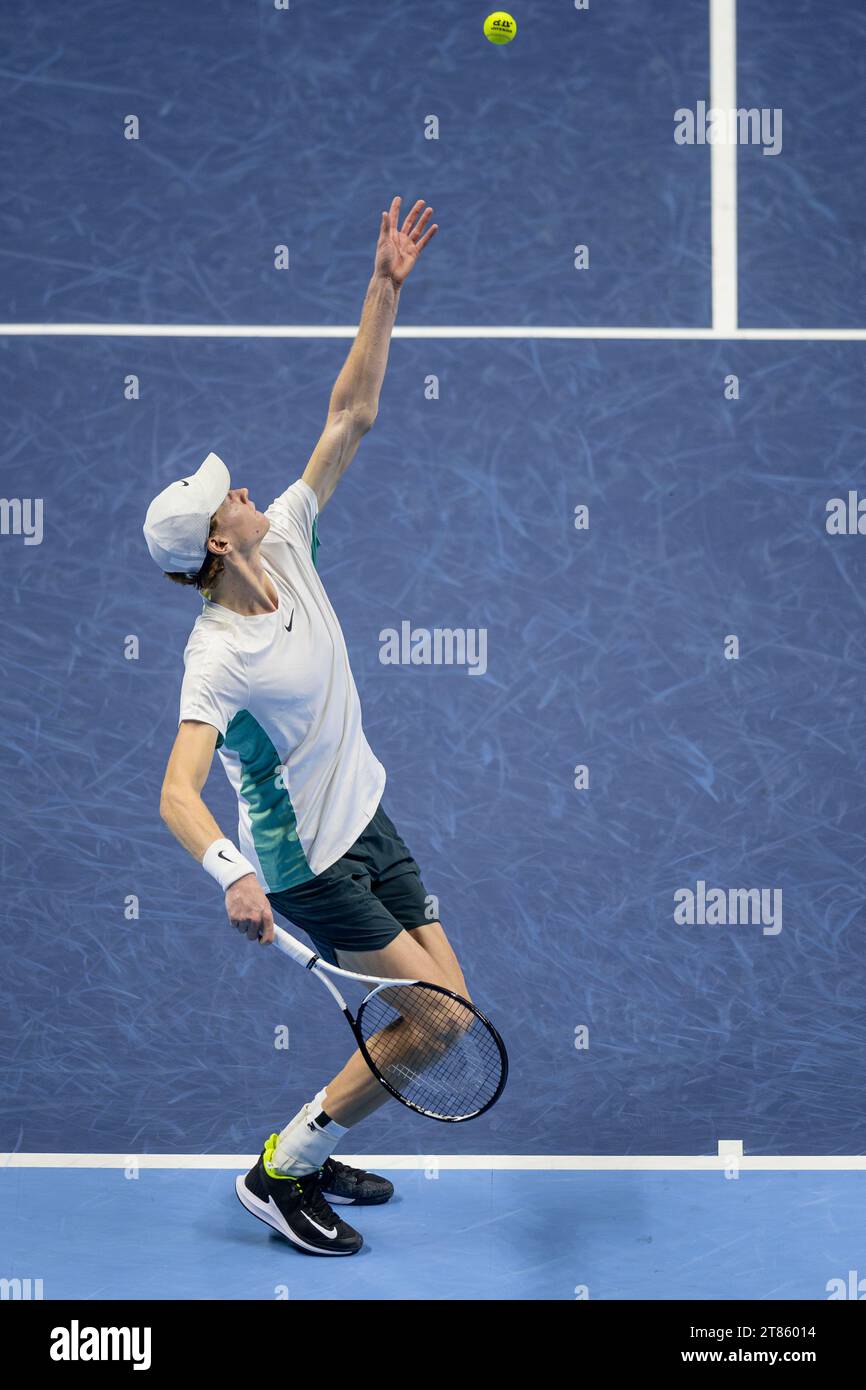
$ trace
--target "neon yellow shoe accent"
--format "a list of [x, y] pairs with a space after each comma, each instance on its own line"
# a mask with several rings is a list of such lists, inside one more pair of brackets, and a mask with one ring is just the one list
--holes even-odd
[[272, 1167], [271, 1164], [279, 1137], [275, 1132], [266, 1141], [263, 1151], [263, 1161], [266, 1173], [271, 1179], [280, 1179], [292, 1181], [300, 1186], [298, 1179], [293, 1175], [280, 1172]]

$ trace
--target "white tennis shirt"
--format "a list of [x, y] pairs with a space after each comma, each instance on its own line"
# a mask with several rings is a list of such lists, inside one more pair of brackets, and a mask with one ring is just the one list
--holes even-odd
[[386, 772], [373, 754], [363, 733], [360, 704], [342, 631], [315, 567], [317, 494], [299, 479], [265, 511], [271, 527], [261, 544], [261, 560], [279, 595], [277, 612], [245, 617], [206, 599], [184, 651], [185, 672], [180, 699], [180, 720], [200, 720], [218, 729], [217, 749], [239, 804], [239, 847], [255, 868], [261, 886], [271, 892], [294, 886], [324, 871], [346, 852], [376, 812], [385, 784]]

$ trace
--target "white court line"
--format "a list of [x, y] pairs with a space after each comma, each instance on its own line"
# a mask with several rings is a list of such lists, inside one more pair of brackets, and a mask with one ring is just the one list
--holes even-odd
[[[738, 325], [737, 204], [737, 142], [730, 139], [711, 145], [711, 248], [712, 272], [712, 323], [714, 329], [727, 333], [735, 332]], [[710, 0], [710, 108], [727, 112], [737, 110], [736, 53], [736, 0]]]
[[[368, 1169], [423, 1170], [434, 1167], [443, 1170], [554, 1171], [717, 1171], [725, 1169], [732, 1161], [732, 1155], [683, 1156], [679, 1155], [393, 1155], [341, 1155], [341, 1161]], [[259, 1155], [130, 1154], [4, 1153], [0, 1156], [0, 1168], [121, 1169], [134, 1165], [141, 1169], [226, 1169], [239, 1171], [251, 1167]], [[866, 1171], [866, 1155], [775, 1156], [747, 1155], [735, 1158], [738, 1169], [757, 1171], [789, 1170]]]
[[[526, 326], [456, 326], [395, 326], [392, 337], [412, 339], [640, 340], [777, 341], [866, 341], [866, 328], [734, 328], [678, 327]], [[0, 336], [175, 338], [351, 339], [357, 335], [358, 325], [261, 325], [98, 323], [0, 323]]]

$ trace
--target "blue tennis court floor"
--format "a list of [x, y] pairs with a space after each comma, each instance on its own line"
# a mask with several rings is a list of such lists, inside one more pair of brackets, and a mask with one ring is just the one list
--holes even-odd
[[849, 1297], [866, 1273], [862, 1212], [863, 1173], [852, 1171], [745, 1171], [732, 1180], [721, 1171], [585, 1171], [441, 1170], [434, 1179], [421, 1170], [390, 1172], [398, 1189], [392, 1202], [379, 1208], [340, 1209], [365, 1236], [365, 1248], [356, 1256], [339, 1260], [303, 1256], [244, 1212], [234, 1194], [232, 1170], [143, 1169], [134, 1180], [118, 1169], [6, 1168], [0, 1172], [0, 1226], [4, 1232], [1, 1276], [27, 1281], [47, 1299], [230, 1299], [525, 1300], [828, 1299], [833, 1289]]

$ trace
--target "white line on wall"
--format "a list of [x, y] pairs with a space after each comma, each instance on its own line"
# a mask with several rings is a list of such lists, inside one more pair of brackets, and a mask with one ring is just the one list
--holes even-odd
[[[699, 327], [513, 326], [404, 326], [394, 327], [394, 338], [416, 339], [497, 340], [604, 340], [809, 341], [866, 341], [866, 328], [741, 328], [727, 329]], [[357, 326], [172, 324], [109, 323], [0, 323], [0, 337], [83, 337], [272, 339], [351, 339], [357, 335]]]
[[[737, 143], [731, 140], [711, 144], [711, 247], [712, 269], [712, 323], [714, 329], [727, 333], [735, 332], [738, 325], [737, 207]], [[736, 0], [710, 0], [710, 108], [733, 112], [737, 107], [736, 52]]]

